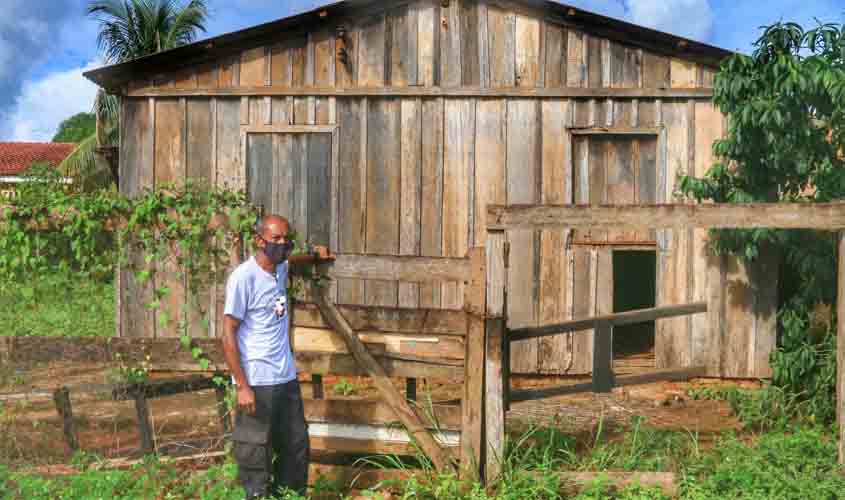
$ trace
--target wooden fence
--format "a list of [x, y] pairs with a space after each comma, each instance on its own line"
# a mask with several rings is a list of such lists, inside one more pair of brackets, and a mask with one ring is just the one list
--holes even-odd
[[[488, 206], [488, 227], [487, 253], [488, 261], [486, 374], [485, 383], [486, 478], [498, 475], [503, 448], [505, 415], [510, 399], [530, 399], [592, 389], [598, 392], [609, 391], [614, 385], [645, 382], [653, 380], [686, 378], [704, 373], [703, 367], [687, 367], [633, 377], [629, 380], [615, 380], [610, 366], [612, 329], [614, 325], [709, 312], [709, 303], [720, 297], [721, 290], [709, 290], [707, 303], [684, 304], [575, 320], [539, 328], [521, 328], [508, 331], [506, 325], [508, 297], [506, 283], [508, 274], [510, 249], [506, 231], [553, 229], [623, 229], [627, 230], [748, 228], [809, 229], [839, 232], [838, 290], [837, 315], [845, 319], [845, 203], [806, 204], [751, 204], [735, 205], [719, 204], [620, 206], [531, 205], [515, 206]], [[509, 358], [510, 342], [591, 328], [595, 331], [593, 384], [511, 393], [509, 385]], [[845, 421], [843, 408], [845, 385], [845, 321], [839, 321], [837, 328], [837, 411], [840, 436], [845, 435]], [[845, 463], [845, 441], [839, 437], [839, 463]], [[720, 325], [710, 323], [710, 337], [718, 336], [724, 331]]]

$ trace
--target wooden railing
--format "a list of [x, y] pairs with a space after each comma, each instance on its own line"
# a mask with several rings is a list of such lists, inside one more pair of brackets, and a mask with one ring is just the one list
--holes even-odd
[[[614, 386], [614, 376], [612, 368], [612, 349], [613, 327], [707, 312], [707, 302], [699, 302], [690, 304], [667, 306], [625, 312], [574, 320], [552, 325], [547, 325], [540, 327], [509, 329], [506, 338], [509, 343], [522, 340], [538, 338], [572, 332], [594, 330], [594, 337], [592, 381], [592, 391], [598, 393], [609, 393]], [[529, 391], [522, 391], [520, 400], [532, 399]], [[549, 390], [537, 391], [537, 398], [548, 397]], [[509, 394], [505, 396], [507, 402], [512, 399]]]

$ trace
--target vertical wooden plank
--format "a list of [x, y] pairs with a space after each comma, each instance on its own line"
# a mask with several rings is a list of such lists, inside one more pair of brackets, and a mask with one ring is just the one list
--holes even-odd
[[[422, 134], [422, 105], [419, 99], [404, 99], [401, 104], [401, 177], [400, 255], [420, 255], [421, 194]], [[399, 307], [419, 308], [419, 284], [399, 283]]]
[[718, 69], [703, 66], [699, 66], [698, 73], [699, 71], [698, 80], [698, 86], [702, 88], [713, 88], [715, 84], [715, 79]]
[[[214, 180], [213, 163], [213, 151], [209, 139], [213, 136], [212, 105], [211, 100], [207, 98], [201, 99], [188, 99], [187, 106], [186, 173], [188, 178], [205, 185], [210, 186]], [[210, 335], [207, 315], [210, 302], [209, 290], [205, 287], [201, 290], [194, 290], [198, 284], [188, 282], [188, 301], [189, 305], [187, 327], [187, 334], [192, 337], [206, 337]]]
[[642, 51], [629, 47], [625, 47], [625, 54], [622, 83], [625, 88], [637, 88], [641, 86], [642, 78], [642, 69], [641, 65]]
[[[633, 140], [626, 138], [620, 138], [607, 141], [608, 152], [607, 173], [607, 203], [611, 205], [622, 205], [635, 203], [635, 170]], [[620, 230], [608, 230], [608, 241], [629, 241], [633, 239], [630, 231]]]
[[439, 41], [440, 37], [439, 25], [439, 2], [430, 0], [418, 2], [418, 85], [429, 87], [438, 83], [436, 76], [438, 72]]
[[780, 269], [780, 254], [772, 247], [763, 247], [756, 261], [752, 263], [751, 284], [755, 291], [754, 298], [754, 308], [751, 313], [754, 317], [754, 332], [753, 341], [749, 345], [748, 373], [742, 377], [755, 378], [772, 378], [772, 369], [769, 363], [770, 358], [777, 345], [777, 327], [778, 296]]
[[696, 64], [690, 61], [673, 58], [671, 60], [671, 88], [695, 88], [697, 85], [697, 71]]
[[476, 135], [475, 162], [476, 166], [475, 185], [475, 209], [474, 213], [475, 239], [476, 245], [481, 245], [486, 241], [487, 235], [486, 227], [487, 223], [487, 205], [494, 204], [504, 205], [506, 201], [506, 149], [507, 139], [506, 130], [507, 100], [482, 100], [477, 101], [476, 110]]
[[135, 397], [135, 405], [138, 422], [140, 438], [140, 450], [143, 455], [151, 454], [155, 451], [154, 434], [154, 430], [150, 421], [150, 414], [145, 394], [143, 390], [137, 390]]
[[273, 138], [271, 134], [248, 134], [247, 139], [247, 154], [246, 158], [247, 180], [247, 192], [250, 201], [253, 205], [263, 207], [265, 214], [273, 213], [273, 182], [274, 178], [273, 143]]
[[480, 22], [479, 5], [477, 1], [464, 1], [460, 3], [460, 13], [461, 29], [460, 33], [461, 49], [461, 58], [462, 84], [468, 86], [480, 86], [481, 82], [480, 56], [479, 33]]
[[489, 33], [488, 14], [488, 4], [486, 0], [479, 0], [478, 5], [478, 39], [480, 82], [479, 83], [482, 88], [490, 88], [490, 63], [489, 43], [490, 37]]
[[[306, 86], [308, 81], [308, 55], [309, 41], [307, 37], [300, 37], [291, 41], [289, 49], [291, 70], [291, 87], [296, 88], [301, 88]], [[308, 124], [308, 98], [305, 97], [293, 98], [294, 124]]]
[[[845, 464], [845, 407], [842, 406], [845, 402], [845, 322], [839, 321], [837, 325], [837, 356], [836, 383], [837, 393], [836, 397], [837, 407], [837, 426], [839, 430], [839, 436], [838, 448], [840, 465]], [[838, 253], [837, 298], [837, 317], [845, 319], [845, 232], [841, 232], [839, 236]]]
[[[366, 193], [366, 173], [367, 103], [366, 99], [350, 98], [338, 99], [338, 122], [340, 133], [339, 164], [339, 248], [342, 253], [363, 253], [365, 249]], [[338, 302], [348, 304], [363, 304], [363, 282], [359, 280], [338, 280]]]
[[591, 88], [597, 88], [606, 86], [607, 81], [607, 72], [605, 68], [610, 68], [607, 59], [609, 56], [608, 47], [609, 43], [605, 40], [594, 36], [589, 36], [585, 38], [585, 43], [587, 47], [587, 86]]
[[[601, 205], [607, 203], [607, 173], [608, 153], [609, 149], [607, 140], [596, 136], [589, 138], [589, 203], [592, 205]], [[590, 232], [590, 240], [594, 242], [607, 242], [607, 230], [601, 229], [592, 229]]]
[[592, 390], [596, 393], [608, 393], [612, 392], [614, 381], [612, 366], [612, 328], [608, 322], [601, 322], [595, 330], [595, 344], [593, 356]]
[[[691, 174], [697, 177], [703, 177], [712, 165], [714, 161], [712, 146], [715, 140], [721, 137], [722, 116], [712, 103], [708, 102], [695, 103], [695, 158]], [[691, 317], [692, 327], [691, 334], [692, 366], [706, 366], [710, 369], [720, 367], [718, 356], [721, 348], [713, 331], [711, 314], [698, 314]], [[692, 301], [706, 301], [710, 295], [707, 287], [718, 286], [708, 283], [709, 279], [714, 276], [710, 270], [715, 266], [708, 250], [708, 229], [694, 229], [693, 234], [693, 250], [691, 255], [693, 268], [693, 278]]]
[[[508, 104], [507, 143], [507, 204], [536, 203], [538, 196], [540, 154], [539, 133], [540, 120], [539, 111], [539, 102], [532, 100], [510, 100]], [[536, 246], [538, 236], [533, 230], [515, 230], [508, 234], [511, 250], [516, 257], [509, 268], [508, 287], [508, 314], [509, 326], [535, 326], [537, 321], [536, 308], [537, 289], [536, 266], [538, 259]], [[511, 370], [518, 373], [532, 373], [537, 371], [537, 340], [531, 340], [514, 343], [511, 347], [512, 361]]]
[[642, 84], [643, 88], [654, 89], [666, 89], [670, 87], [671, 83], [671, 79], [670, 62], [669, 58], [648, 52], [642, 53]]
[[[667, 305], [684, 303], [687, 299], [687, 293], [689, 286], [689, 266], [691, 230], [664, 230], [660, 239], [658, 249], [658, 305]], [[662, 175], [666, 186], [662, 188], [661, 199], [670, 202], [674, 197], [677, 175], [689, 171], [689, 110], [686, 102], [663, 103], [662, 110], [663, 120], [666, 126], [666, 146], [665, 171]], [[661, 368], [688, 366], [690, 359], [690, 341], [689, 322], [686, 317], [661, 320], [656, 321], [655, 347], [657, 366]]]
[[549, 88], [558, 88], [566, 86], [567, 73], [566, 69], [567, 61], [568, 32], [561, 26], [551, 23], [546, 23], [546, 42], [545, 47], [546, 51], [545, 74], [545, 85]]
[[338, 88], [346, 88], [355, 87], [357, 80], [358, 41], [359, 31], [356, 29], [351, 29], [347, 28], [342, 33], [335, 41], [336, 63], [335, 61], [336, 73], [336, 79]]
[[541, 80], [540, 65], [540, 19], [517, 15], [515, 25], [516, 75], [516, 85], [523, 87], [536, 87]]
[[386, 19], [384, 14], [366, 20], [360, 29], [358, 53], [358, 70], [357, 81], [359, 87], [379, 87], [384, 86], [386, 73], [385, 66], [385, 51]]
[[[637, 141], [638, 147], [637, 171], [636, 202], [639, 204], [657, 204], [657, 142], [656, 138], [642, 138]], [[653, 229], [634, 232], [634, 238], [638, 241], [654, 241], [657, 235]]]
[[[155, 135], [154, 124], [155, 105], [153, 99], [137, 99], [123, 98], [124, 114], [122, 118], [123, 132], [121, 138], [121, 193], [130, 197], [140, 195], [144, 190], [153, 188], [155, 151], [154, 146]], [[122, 322], [121, 329], [122, 336], [130, 338], [155, 338], [155, 312], [146, 307], [153, 299], [154, 281], [143, 283], [137, 279], [135, 272], [129, 269], [122, 269], [121, 274], [122, 295], [120, 301], [122, 309], [121, 318]], [[137, 267], [143, 264], [143, 256], [133, 254], [131, 257]]]
[[[246, 189], [245, 170], [241, 156], [240, 112], [241, 104], [239, 99], [225, 99], [221, 98], [216, 101], [216, 123], [215, 127], [216, 147], [216, 182], [218, 186], [237, 191]], [[216, 284], [215, 332], [223, 332], [223, 310], [225, 302], [225, 286], [221, 283]], [[226, 271], [224, 278], [228, 276]]]
[[487, 337], [486, 342], [485, 381], [485, 439], [487, 443], [485, 470], [485, 477], [488, 482], [494, 481], [498, 478], [504, 458], [505, 434], [505, 406], [504, 401], [507, 381], [505, 377], [503, 352], [507, 341], [505, 334], [505, 320], [500, 318], [486, 320]]
[[295, 134], [273, 134], [273, 160], [271, 186], [272, 190], [271, 206], [266, 207], [273, 213], [284, 217], [291, 221], [294, 217], [294, 172], [296, 163], [299, 159], [293, 157], [294, 150], [293, 143]]
[[583, 33], [573, 30], [568, 30], [568, 34], [566, 76], [567, 86], [572, 87], [585, 87], [587, 83], [587, 61], [584, 56], [586, 40]]
[[[597, 271], [598, 267], [593, 257], [594, 253], [586, 246], [575, 246], [571, 252], [573, 261], [570, 268], [572, 272], [571, 289], [572, 318], [584, 318], [594, 316], [595, 311]], [[593, 348], [594, 331], [588, 330], [586, 331], [573, 332], [571, 339], [572, 349], [570, 366], [566, 366], [566, 374], [586, 374], [592, 372]]]
[[726, 328], [724, 340], [722, 347], [722, 376], [730, 378], [737, 377], [747, 377], [751, 369], [749, 365], [749, 354], [751, 350], [754, 337], [754, 293], [749, 265], [744, 261], [735, 257], [729, 257], [725, 260], [727, 265], [725, 279], [728, 285], [724, 319]]
[[240, 71], [239, 66], [238, 57], [226, 57], [221, 63], [219, 71], [219, 88], [230, 88], [236, 86], [236, 81], [235, 74]]
[[[331, 88], [335, 86], [335, 38], [331, 32], [321, 32], [314, 36], [314, 83], [315, 87]], [[332, 123], [332, 115], [337, 111], [334, 107], [336, 102], [335, 98], [327, 97], [321, 97], [316, 99], [316, 118], [315, 123], [320, 124], [328, 124]]]
[[[444, 126], [444, 111], [445, 105], [443, 99], [427, 99], [422, 102], [422, 120], [425, 125], [422, 129], [421, 216], [421, 252], [423, 256], [443, 256], [443, 232]], [[441, 284], [425, 284], [420, 286], [420, 306], [428, 308], [441, 308]]]
[[308, 162], [308, 146], [309, 138], [307, 134], [290, 134], [291, 150], [287, 168], [291, 168], [291, 182], [293, 187], [292, 208], [291, 216], [289, 217], [292, 228], [300, 237], [307, 238], [309, 221], [308, 216], [309, 195], [308, 182], [309, 167]]
[[219, 65], [212, 63], [206, 63], [201, 65], [200, 65], [197, 71], [197, 88], [202, 89], [210, 89], [217, 88], [218, 84], [218, 78]]
[[[569, 102], [562, 100], [547, 100], [542, 102], [542, 184], [541, 203], [546, 204], [571, 204], [572, 162], [569, 137], [566, 133], [567, 118], [569, 111]], [[541, 234], [539, 310], [539, 324], [546, 324], [559, 322], [567, 318], [565, 308], [566, 300], [567, 266], [565, 261], [567, 230], [543, 230]], [[569, 333], [557, 336], [541, 338], [538, 342], [538, 355], [539, 371], [546, 373], [562, 373], [566, 363]]]
[[266, 77], [266, 48], [262, 46], [246, 50], [241, 54], [240, 73], [240, 85], [246, 87], [256, 87], [265, 85]]
[[311, 243], [326, 246], [330, 246], [331, 210], [331, 165], [332, 135], [327, 133], [303, 134], [307, 139], [307, 183], [308, 195], [307, 199], [308, 213], [308, 238]]
[[278, 44], [271, 47], [271, 84], [275, 87], [290, 87], [292, 75], [291, 52], [288, 45]]
[[462, 75], [461, 43], [460, 2], [456, 0], [448, 3], [448, 6], [441, 4], [440, 57], [440, 86], [445, 87], [456, 87], [461, 85]]
[[490, 73], [490, 81], [491, 87], [513, 87], [517, 84], [515, 80], [516, 74], [515, 28], [516, 22], [516, 15], [491, 4], [488, 8], [488, 26]]
[[[183, 185], [186, 177], [185, 152], [185, 138], [186, 130], [184, 101], [179, 99], [158, 99], [156, 104], [155, 169], [155, 182], [158, 187]], [[184, 284], [184, 277], [179, 275], [179, 269], [175, 260], [175, 255], [166, 256], [158, 275], [157, 288], [167, 288], [169, 291], [161, 301], [161, 306], [157, 315], [157, 337], [178, 337], [181, 333], [178, 328], [185, 318], [186, 294]]]
[[[464, 257], [469, 249], [471, 175], [474, 169], [475, 129], [475, 102], [470, 99], [450, 99], [445, 102], [445, 127], [443, 174], [443, 255], [449, 257]], [[460, 308], [463, 296], [463, 284], [453, 283], [443, 283], [442, 307], [454, 309]]]
[[418, 62], [417, 45], [418, 32], [416, 10], [407, 6], [400, 6], [387, 14], [386, 21], [389, 27], [386, 32], [390, 38], [388, 42], [390, 53], [388, 58], [389, 64], [387, 68], [388, 79], [388, 85], [403, 87], [416, 84], [417, 78], [417, 66]]
[[[401, 139], [400, 100], [387, 98], [370, 100], [368, 114], [367, 148], [366, 247], [368, 253], [395, 255], [399, 252], [399, 222], [401, 190], [400, 173]], [[398, 298], [397, 283], [368, 281], [366, 285], [366, 301], [368, 305], [396, 306]]]
[[478, 479], [484, 466], [482, 462], [484, 443], [484, 423], [485, 376], [483, 368], [485, 360], [486, 276], [486, 252], [484, 247], [473, 247], [468, 253], [471, 269], [471, 277], [465, 289], [464, 308], [468, 315], [465, 342], [465, 363], [467, 367], [477, 367], [478, 369], [467, 369], [464, 384], [464, 394], [462, 400], [462, 430], [460, 442], [461, 450], [460, 454], [462, 477]]

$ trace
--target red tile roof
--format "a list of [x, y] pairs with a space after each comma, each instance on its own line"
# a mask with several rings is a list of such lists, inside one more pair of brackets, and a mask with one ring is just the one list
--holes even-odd
[[75, 148], [77, 144], [67, 143], [37, 143], [15, 142], [0, 142], [0, 176], [7, 176], [20, 175], [28, 169], [35, 163], [47, 163], [55, 167], [65, 159]]

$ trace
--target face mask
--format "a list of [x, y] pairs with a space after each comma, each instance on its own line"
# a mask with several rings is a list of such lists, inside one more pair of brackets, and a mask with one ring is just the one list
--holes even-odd
[[289, 242], [281, 243], [276, 243], [265, 240], [265, 246], [263, 251], [273, 264], [277, 265], [285, 262], [288, 258], [293, 248], [293, 244]]

